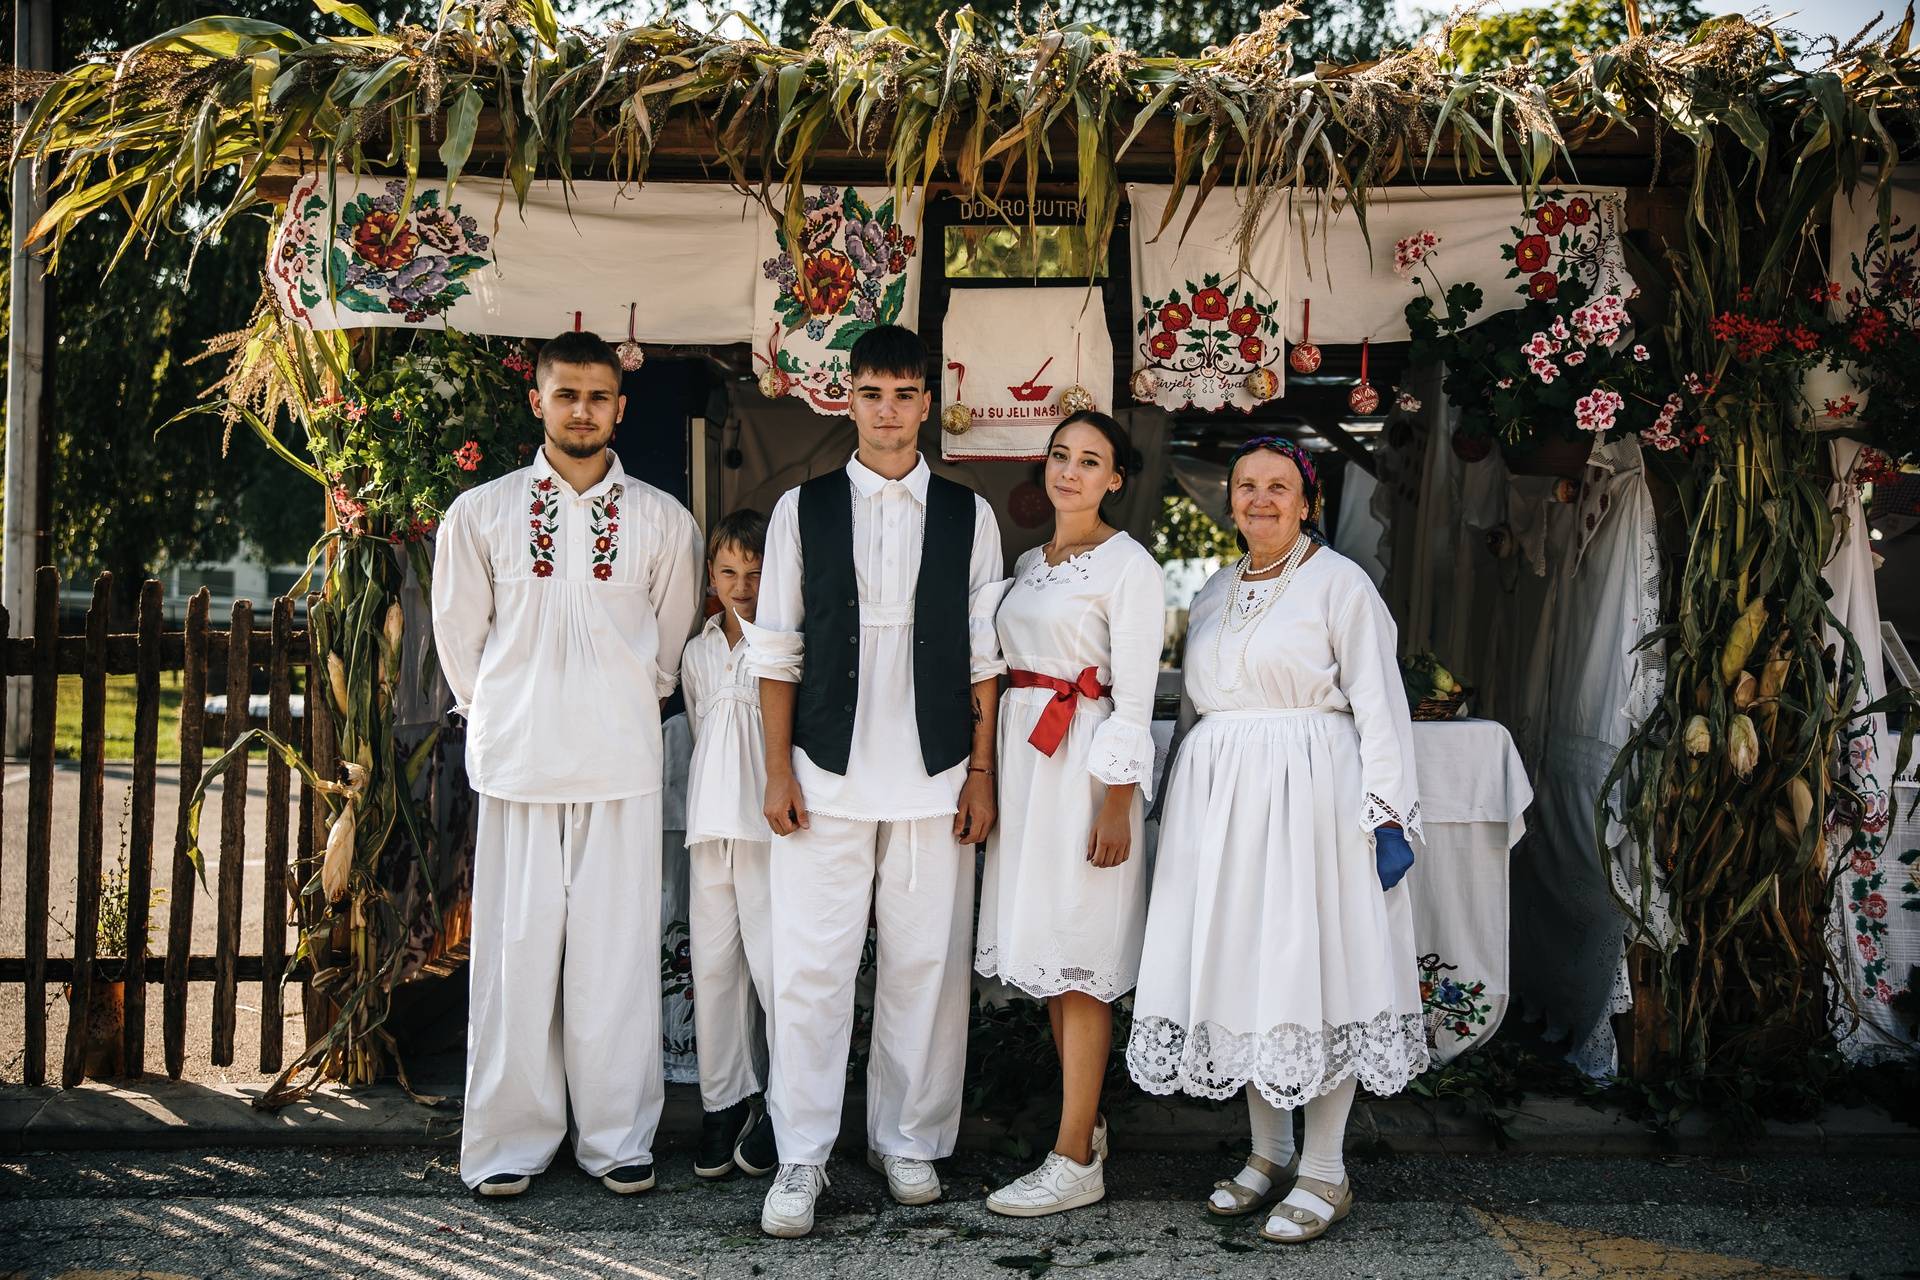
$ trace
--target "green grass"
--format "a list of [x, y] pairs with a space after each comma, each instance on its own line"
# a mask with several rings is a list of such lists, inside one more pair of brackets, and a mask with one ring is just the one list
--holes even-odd
[[[108, 676], [106, 692], [105, 755], [108, 760], [131, 760], [133, 753], [136, 676]], [[82, 721], [82, 680], [81, 676], [59, 676], [54, 747], [56, 758], [77, 760], [80, 755]], [[157, 736], [157, 758], [162, 761], [178, 760], [178, 729], [182, 690], [182, 673], [164, 671], [160, 676], [160, 712]]]

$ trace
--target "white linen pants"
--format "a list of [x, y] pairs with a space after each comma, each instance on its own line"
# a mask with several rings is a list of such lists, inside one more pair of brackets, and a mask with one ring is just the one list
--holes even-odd
[[647, 1162], [664, 1101], [661, 1030], [660, 925], [662, 809], [657, 793], [611, 801], [528, 805], [480, 795], [474, 877], [466, 1095], [460, 1177], [471, 1188], [493, 1174], [536, 1174], [544, 1171], [569, 1131], [579, 1167], [596, 1177], [623, 1166]]
[[773, 841], [770, 881], [773, 908], [774, 1034], [768, 1099], [781, 1162], [824, 1165], [840, 1130], [858, 972], [871, 908], [877, 931], [876, 979], [868, 1079], [867, 1129], [870, 1147], [883, 1154], [929, 1160], [950, 1156], [957, 1136], [965, 1065], [975, 851], [954, 841], [951, 815], [910, 822], [855, 821], [813, 813], [810, 827]]
[[723, 1110], [761, 1091], [771, 1031], [772, 987], [772, 927], [769, 882], [769, 843], [765, 841], [725, 840], [700, 842], [689, 849], [691, 966], [695, 1031], [702, 1107], [707, 1111]]

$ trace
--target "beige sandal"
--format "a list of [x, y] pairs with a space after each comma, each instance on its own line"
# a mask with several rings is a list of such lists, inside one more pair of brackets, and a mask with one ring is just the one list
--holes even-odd
[[1215, 1190], [1225, 1191], [1234, 1202], [1233, 1208], [1223, 1209], [1214, 1204], [1210, 1196], [1205, 1203], [1206, 1211], [1215, 1216], [1233, 1218], [1246, 1216], [1266, 1207], [1281, 1197], [1292, 1184], [1297, 1161], [1282, 1167], [1254, 1153], [1250, 1153], [1244, 1163], [1270, 1179], [1270, 1189], [1262, 1194], [1232, 1179], [1217, 1181], [1214, 1185]]
[[[1316, 1239], [1349, 1214], [1354, 1201], [1349, 1179], [1336, 1185], [1319, 1179], [1302, 1176], [1296, 1178], [1288, 1197], [1297, 1193], [1309, 1201], [1306, 1205], [1280, 1203], [1259, 1233], [1265, 1239], [1284, 1244], [1300, 1244]], [[1283, 1217], [1303, 1229], [1296, 1235], [1282, 1235], [1271, 1230], [1272, 1221]]]

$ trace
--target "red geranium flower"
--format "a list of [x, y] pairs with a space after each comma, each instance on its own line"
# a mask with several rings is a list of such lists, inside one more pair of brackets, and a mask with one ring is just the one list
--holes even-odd
[[1592, 206], [1586, 198], [1577, 196], [1568, 201], [1566, 208], [1566, 217], [1568, 222], [1575, 226], [1584, 226], [1592, 217]]
[[549, 478], [543, 478], [536, 482], [535, 487], [543, 492], [551, 490], [553, 486], [553, 481]]
[[1550, 257], [1550, 248], [1545, 237], [1537, 234], [1523, 237], [1516, 246], [1516, 263], [1520, 270], [1528, 272], [1536, 272], [1545, 267]]
[[612, 570], [610, 564], [602, 563], [594, 566], [593, 572], [596, 579], [604, 581], [610, 579]]
[[1559, 278], [1549, 271], [1539, 271], [1531, 276], [1528, 283], [1529, 292], [1532, 297], [1543, 300], [1551, 300], [1557, 296]]
[[791, 287], [793, 296], [805, 306], [812, 315], [836, 315], [857, 285], [857, 278], [854, 266], [846, 256], [835, 250], [827, 249], [805, 260], [803, 274]]
[[418, 247], [418, 237], [405, 216], [373, 209], [354, 229], [352, 243], [359, 256], [380, 270], [397, 270], [413, 260]]
[[1228, 315], [1228, 301], [1220, 289], [1208, 287], [1193, 295], [1193, 311], [1199, 318], [1210, 321], [1219, 321]]
[[553, 564], [548, 561], [540, 560], [533, 563], [533, 573], [538, 577], [549, 577], [553, 572]]
[[1264, 357], [1265, 353], [1263, 340], [1256, 336], [1248, 336], [1241, 341], [1238, 348], [1241, 358], [1248, 363], [1256, 365], [1260, 364]]
[[544, 508], [543, 501], [536, 500], [530, 504], [530, 514], [535, 515], [542, 515]]
[[1182, 303], [1173, 303], [1162, 307], [1159, 312], [1159, 320], [1164, 329], [1170, 332], [1177, 332], [1187, 327], [1191, 323], [1192, 313], [1188, 306]]
[[1153, 356], [1163, 359], [1172, 357], [1178, 351], [1178, 341], [1172, 333], [1163, 330], [1156, 333], [1149, 339], [1148, 350]]
[[611, 538], [603, 536], [596, 539], [595, 546], [595, 550], [603, 553], [609, 550], [611, 546]]
[[1243, 306], [1233, 310], [1228, 317], [1228, 329], [1238, 335], [1245, 336], [1253, 334], [1259, 326], [1261, 317], [1259, 311], [1251, 306]]
[[1535, 220], [1541, 232], [1548, 236], [1558, 232], [1567, 220], [1567, 213], [1558, 203], [1550, 202], [1539, 207], [1534, 214]]

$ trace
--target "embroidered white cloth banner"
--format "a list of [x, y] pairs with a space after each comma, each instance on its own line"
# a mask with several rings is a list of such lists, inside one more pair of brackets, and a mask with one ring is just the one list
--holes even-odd
[[[1183, 199], [1170, 224], [1157, 234], [1173, 188], [1129, 183], [1133, 276], [1136, 293], [1133, 362], [1133, 397], [1174, 412], [1187, 407], [1211, 411], [1232, 407], [1247, 412], [1281, 392], [1285, 379], [1281, 335], [1287, 296], [1289, 222], [1280, 206], [1256, 238], [1247, 271], [1240, 270], [1233, 232], [1242, 213], [1231, 192], [1216, 192], [1187, 227], [1192, 198]], [[1255, 370], [1269, 370], [1273, 376], [1264, 396], [1248, 383]]]
[[[1840, 286], [1840, 294], [1828, 301], [1829, 316], [1839, 320], [1853, 309], [1846, 295], [1855, 291], [1886, 297], [1889, 285], [1912, 271], [1916, 256], [1920, 256], [1920, 166], [1901, 166], [1892, 178], [1889, 234], [1882, 236], [1878, 199], [1871, 176], [1848, 191], [1837, 193], [1832, 204], [1828, 279]], [[1802, 389], [1811, 419], [1820, 427], [1843, 428], [1855, 424], [1868, 394], [1852, 377], [1853, 367], [1849, 362], [1834, 370], [1820, 364], [1807, 372]], [[1887, 299], [1896, 324], [1920, 319], [1920, 309], [1909, 299]]]
[[1547, 188], [1528, 205], [1520, 188], [1374, 189], [1368, 196], [1365, 235], [1352, 207], [1329, 205], [1319, 196], [1293, 198], [1286, 244], [1291, 298], [1284, 309], [1287, 341], [1342, 344], [1409, 339], [1404, 310], [1423, 285], [1437, 300], [1457, 281], [1478, 284], [1485, 300], [1475, 319], [1520, 307], [1532, 296], [1552, 298], [1564, 279], [1579, 278], [1597, 292], [1631, 296], [1636, 289], [1623, 255], [1624, 191], [1619, 188]]
[[648, 183], [644, 188], [605, 182], [541, 183], [530, 189], [523, 209], [500, 180], [464, 177], [450, 195], [442, 182], [419, 182], [410, 189], [403, 180], [318, 172], [305, 175], [293, 187], [270, 250], [268, 280], [285, 312], [309, 328], [450, 327], [477, 334], [544, 338], [573, 327], [576, 311], [582, 326], [616, 343], [628, 337], [630, 313], [637, 340], [668, 343], [745, 342], [752, 334], [754, 285], [749, 265], [769, 216], [757, 204], [721, 184]]
[[[1079, 286], [956, 289], [952, 293], [942, 332], [942, 452], [947, 461], [986, 459], [1034, 460], [1043, 457], [1048, 436], [1064, 415], [1060, 396], [1076, 384], [1091, 393], [1094, 408], [1111, 413], [1113, 353], [1100, 294]], [[956, 434], [947, 421], [947, 409], [962, 403], [973, 411], [970, 424]]]
[[762, 219], [760, 240], [754, 258], [753, 346], [756, 371], [778, 370], [777, 384], [821, 413], [846, 414], [849, 395], [848, 354], [855, 340], [877, 324], [899, 323], [917, 329], [921, 259], [918, 233], [923, 197], [911, 194], [904, 209], [897, 209], [891, 189], [824, 185], [804, 201], [805, 224], [798, 266], [789, 252], [784, 231], [773, 219]]

